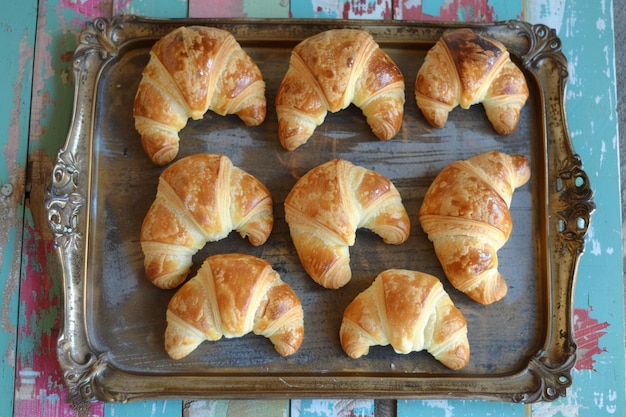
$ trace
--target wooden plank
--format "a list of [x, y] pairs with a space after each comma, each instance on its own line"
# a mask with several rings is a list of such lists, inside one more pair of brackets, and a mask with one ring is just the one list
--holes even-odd
[[291, 417], [347, 417], [351, 416], [372, 417], [377, 414], [375, 409], [373, 400], [363, 399], [343, 399], [339, 400], [317, 399], [304, 399], [300, 400], [291, 400]]
[[437, 400], [411, 401], [405, 401], [399, 400], [397, 404], [397, 417], [410, 417], [414, 416], [427, 417], [437, 417], [441, 416], [452, 417], [473, 417], [492, 416], [521, 417], [528, 416], [529, 406], [525, 406], [520, 404], [510, 403], [489, 402], [473, 400], [453, 400], [439, 399]]
[[287, 0], [269, 2], [260, 0], [224, 0], [208, 2], [204, 1], [197, 1], [189, 0], [189, 17], [239, 18], [285, 18], [289, 17], [289, 1]]
[[297, 1], [291, 1], [290, 10], [290, 15], [295, 18], [315, 18], [338, 19], [369, 19], [380, 20], [391, 19], [393, 16], [393, 0], [382, 0], [378, 1], [366, 0], [299, 0]]
[[500, 20], [515, 19], [522, 18], [524, 1], [520, 0], [510, 1], [497, 0], [493, 1], [481, 0], [426, 1], [404, 0], [394, 0], [395, 19], [433, 21], [456, 21], [479, 22], [491, 22]]
[[289, 400], [284, 400], [208, 400], [206, 401], [202, 400], [194, 401], [184, 408], [183, 417], [264, 417], [289, 416]]
[[[2, 309], [0, 333], [0, 349], [2, 356], [0, 370], [0, 416], [9, 416], [13, 414], [14, 402], [14, 391], [16, 387], [16, 369], [18, 305], [21, 263], [22, 233], [24, 221], [24, 197], [26, 190], [26, 161], [28, 137], [29, 109], [32, 81], [33, 51], [36, 24], [35, 1], [24, 1], [8, 0], [3, 6], [3, 12], [0, 16], [0, 40], [3, 46], [3, 52], [0, 56], [0, 91], [2, 95], [0, 102], [0, 147], [1, 151], [0, 168], [0, 285], [2, 291]], [[28, 380], [28, 375], [22, 373], [18, 378]]]

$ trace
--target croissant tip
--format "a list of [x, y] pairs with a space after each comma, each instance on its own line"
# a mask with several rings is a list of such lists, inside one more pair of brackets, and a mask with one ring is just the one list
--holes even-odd
[[158, 166], [163, 166], [167, 164], [175, 159], [178, 153], [178, 146], [172, 147], [163, 148], [155, 153], [150, 157], [153, 163]]
[[185, 275], [178, 276], [173, 277], [169, 276], [164, 276], [151, 279], [151, 282], [157, 287], [161, 289], [168, 290], [173, 289], [179, 286], [185, 279]]
[[303, 145], [307, 142], [311, 135], [309, 134], [298, 134], [300, 135], [284, 136], [280, 136], [280, 142], [284, 149], [288, 151], [293, 151]]

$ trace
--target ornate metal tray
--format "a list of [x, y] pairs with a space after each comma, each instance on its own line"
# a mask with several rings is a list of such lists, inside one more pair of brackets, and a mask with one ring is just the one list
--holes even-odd
[[[250, 397], [484, 398], [520, 402], [552, 400], [567, 393], [576, 352], [572, 329], [572, 298], [585, 236], [594, 207], [590, 184], [570, 141], [563, 104], [568, 66], [554, 31], [545, 26], [513, 21], [490, 24], [431, 24], [406, 22], [262, 20], [153, 20], [124, 16], [93, 21], [83, 32], [73, 60], [75, 87], [74, 112], [66, 142], [58, 155], [46, 208], [63, 269], [64, 319], [58, 346], [59, 359], [71, 394], [90, 400], [124, 401], [149, 398]], [[207, 113], [203, 120], [191, 121], [181, 133], [181, 156], [199, 152], [222, 153], [266, 184], [275, 199], [275, 227], [268, 242], [257, 249], [234, 233], [222, 241], [208, 244], [193, 260], [196, 267], [210, 254], [239, 251], [266, 258], [301, 297], [305, 311], [305, 338], [298, 353], [288, 358], [279, 357], [266, 339], [254, 335], [205, 343], [183, 360], [171, 361], [163, 347], [166, 305], [173, 293], [153, 287], [143, 275], [143, 257], [139, 242], [140, 225], [155, 195], [160, 168], [153, 166], [144, 154], [132, 119], [132, 102], [151, 44], [174, 28], [193, 23], [229, 29], [258, 64], [267, 84], [268, 114], [263, 125], [248, 129], [238, 118]], [[531, 162], [532, 180], [515, 192], [511, 209], [514, 223], [513, 235], [499, 253], [500, 269], [510, 286], [507, 298], [490, 306], [480, 306], [449, 286], [428, 240], [417, 222], [417, 211], [424, 194], [436, 174], [450, 162], [492, 149], [527, 155]], [[287, 68], [290, 51], [297, 42], [320, 31], [340, 27], [366, 28], [402, 69], [407, 85], [404, 123], [401, 132], [388, 143], [376, 140], [359, 110], [353, 106], [327, 117], [306, 145], [290, 153], [282, 149], [277, 138], [277, 125], [273, 102], [277, 88]], [[308, 170], [336, 156], [383, 173], [397, 185], [413, 223], [410, 240], [399, 246], [388, 246], [370, 232], [358, 231], [356, 245], [351, 248], [352, 281], [341, 290], [325, 290], [306, 276], [297, 259], [284, 220], [283, 200], [297, 179]], [[472, 354], [469, 365], [460, 371], [450, 371], [424, 352], [397, 356], [390, 347], [376, 347], [357, 361], [346, 356], [339, 345], [338, 331], [344, 307], [386, 268], [416, 269], [438, 276], [467, 320]], [[425, 53], [448, 27], [470, 27], [505, 44], [526, 75], [532, 93], [516, 132], [503, 138], [494, 133], [479, 104], [468, 110], [454, 109], [444, 129], [431, 129], [415, 105], [412, 86]]]

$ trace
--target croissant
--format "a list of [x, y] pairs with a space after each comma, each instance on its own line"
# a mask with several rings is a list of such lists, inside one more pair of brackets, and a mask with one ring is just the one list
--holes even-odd
[[424, 62], [418, 72], [414, 86], [417, 104], [430, 124], [438, 128], [444, 127], [448, 118], [448, 113], [459, 104], [464, 110], [477, 103], [482, 103], [491, 124], [499, 134], [504, 135], [512, 133], [518, 125], [520, 112], [529, 95], [528, 87], [523, 73], [511, 60], [507, 48], [499, 41], [481, 36], [468, 29], [457, 29], [444, 32], [440, 39], [427, 54]]
[[336, 29], [322, 32], [303, 41], [293, 49], [288, 70], [279, 87], [276, 99], [279, 139], [284, 148], [291, 151], [305, 143], [313, 133], [316, 127], [322, 124], [328, 111], [335, 113], [347, 107], [352, 103], [361, 109], [374, 134], [381, 140], [388, 140], [397, 134], [401, 126], [404, 110], [404, 78], [399, 68], [385, 52], [381, 50], [370, 34], [362, 30], [350, 29]]
[[198, 347], [204, 340], [217, 341], [222, 337], [231, 338], [239, 337], [252, 332], [270, 339], [278, 353], [283, 356], [292, 355], [300, 348], [304, 333], [302, 302], [289, 285], [285, 283], [267, 261], [250, 255], [238, 254], [220, 254], [207, 258], [194, 277], [177, 290], [169, 302], [166, 314], [167, 322], [165, 333], [165, 349], [172, 359], [183, 358]]
[[339, 288], [348, 283], [351, 277], [349, 246], [354, 245], [356, 230], [361, 227], [369, 229], [380, 236], [387, 244], [400, 244], [407, 240], [410, 232], [410, 222], [398, 191], [390, 180], [377, 172], [360, 167], [342, 159], [334, 159], [311, 170], [298, 180], [285, 200], [285, 219], [288, 224], [291, 237], [303, 267], [314, 281], [326, 288]]
[[170, 289], [180, 285], [187, 275], [192, 263], [192, 256], [208, 242], [213, 242], [223, 239], [234, 229], [244, 237], [248, 237], [251, 244], [257, 247], [266, 241], [273, 227], [273, 206], [271, 195], [264, 185], [248, 173], [234, 166], [226, 156], [210, 154], [197, 154], [180, 159], [165, 169], [160, 175], [156, 196], [143, 221], [140, 237], [141, 246], [145, 256], [144, 265], [146, 274], [153, 284], [164, 289]]
[[149, 61], [143, 72], [135, 98], [133, 112], [136, 130], [140, 133], [143, 148], [154, 164], [163, 165], [173, 160], [179, 152], [179, 132], [186, 124], [190, 117], [195, 120], [200, 119], [209, 109], [219, 115], [236, 114], [247, 126], [256, 126], [264, 121], [266, 114], [265, 83], [258, 67], [229, 32], [221, 29], [196, 26], [178, 28], [159, 40], [151, 49]]
[[370, 287], [359, 294], [345, 309], [340, 330], [340, 341], [343, 349], [350, 357], [355, 358], [368, 354], [370, 346], [385, 346], [390, 344], [396, 353], [404, 354], [425, 350], [450, 369], [460, 369], [469, 362], [470, 350], [467, 334], [467, 322], [463, 315], [455, 306], [439, 280], [435, 277], [421, 272], [397, 269], [389, 269], [378, 275]]
[[465, 161], [455, 161], [440, 172], [427, 191], [419, 211], [419, 220], [428, 237], [433, 243], [436, 254], [448, 279], [455, 288], [467, 294], [470, 298], [483, 304], [490, 304], [503, 298], [508, 290], [506, 282], [498, 271], [498, 262], [497, 251], [508, 241], [512, 228], [512, 221], [509, 209], [514, 190], [527, 182], [531, 176], [527, 158], [522, 155], [511, 155], [493, 151], [477, 155]]

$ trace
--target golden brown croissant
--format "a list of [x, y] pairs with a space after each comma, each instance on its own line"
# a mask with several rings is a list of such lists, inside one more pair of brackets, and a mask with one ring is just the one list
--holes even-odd
[[192, 256], [208, 242], [213, 242], [224, 238], [233, 230], [238, 231], [243, 237], [247, 236], [254, 247], [263, 244], [268, 238], [273, 226], [273, 209], [271, 195], [264, 185], [248, 173], [234, 166], [226, 156], [210, 154], [196, 154], [178, 160], [161, 173], [155, 199], [143, 221], [140, 239], [145, 258], [144, 263], [146, 275], [158, 287], [168, 289], [180, 285], [187, 275], [192, 262]]
[[444, 32], [440, 39], [427, 54], [426, 58], [417, 75], [415, 83], [415, 92], [417, 104], [430, 124], [438, 128], [444, 127], [448, 118], [448, 113], [459, 104], [464, 110], [477, 103], [483, 103], [487, 116], [496, 131], [503, 135], [512, 133], [518, 125], [520, 112], [529, 95], [528, 87], [523, 73], [511, 60], [507, 48], [497, 40], [483, 37], [468, 29], [457, 29]]
[[440, 172], [432, 183], [425, 196], [419, 212], [419, 219], [423, 229], [433, 243], [436, 254], [446, 275], [453, 286], [481, 304], [490, 304], [503, 298], [507, 292], [507, 284], [498, 271], [498, 263], [497, 252], [509, 238], [512, 228], [512, 221], [509, 209], [514, 190], [528, 181], [531, 176], [527, 158], [521, 155], [510, 155], [493, 151], [477, 155], [465, 161], [455, 161]]
[[256, 126], [264, 121], [266, 114], [265, 84], [258, 67], [229, 32], [221, 29], [196, 26], [178, 28], [161, 39], [151, 48], [149, 61], [143, 72], [134, 103], [135, 126], [140, 134], [143, 147], [154, 164], [163, 165], [173, 160], [179, 151], [179, 132], [186, 124], [190, 116], [193, 120], [201, 119], [208, 109], [220, 115], [236, 114], [249, 126]]
[[341, 159], [335, 159], [319, 166], [306, 173], [294, 186], [285, 200], [285, 219], [289, 226], [291, 236], [303, 267], [314, 281], [327, 288], [338, 288], [347, 284], [351, 277], [349, 246], [354, 245], [357, 228], [363, 227], [371, 230], [383, 238], [384, 243], [395, 244], [403, 243], [408, 238], [410, 231], [410, 222], [399, 193], [391, 181], [377, 172], [360, 167]]
[[280, 142], [285, 149], [293, 150], [306, 142], [312, 134], [316, 127], [322, 124], [328, 110], [333, 113], [346, 108], [352, 103], [361, 109], [374, 134], [382, 140], [388, 140], [397, 134], [401, 126], [404, 110], [404, 78], [399, 68], [385, 52], [381, 50], [370, 34], [362, 30], [348, 29], [337, 29], [322, 32], [303, 41], [295, 47], [292, 53], [288, 70], [279, 88], [276, 99], [276, 109], [278, 117]]
[[194, 350], [205, 340], [214, 341], [218, 340], [223, 336], [227, 338], [239, 337], [251, 332], [269, 338], [278, 353], [283, 356], [292, 355], [299, 349], [304, 335], [303, 311], [300, 299], [290, 286], [284, 282], [267, 261], [250, 255], [238, 254], [220, 254], [207, 258], [196, 275], [181, 287], [170, 300], [167, 311], [167, 325], [165, 333], [165, 349], [173, 359], [180, 359]]
[[455, 306], [439, 280], [434, 276], [415, 271], [395, 269], [391, 269], [383, 272], [375, 279], [371, 286], [358, 295], [345, 309], [340, 330], [340, 341], [345, 352], [352, 358], [358, 358], [368, 353], [370, 346], [385, 346], [390, 344], [397, 353], [406, 354], [410, 352], [426, 350], [444, 365], [452, 369], [460, 369], [468, 363], [470, 355], [466, 320], [462, 314]]

